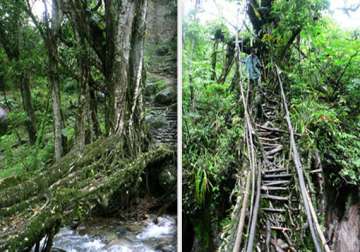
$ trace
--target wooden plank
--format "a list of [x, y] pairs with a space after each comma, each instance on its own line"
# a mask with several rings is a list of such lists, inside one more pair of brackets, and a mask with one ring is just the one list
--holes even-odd
[[264, 175], [263, 176], [264, 179], [278, 178], [282, 179], [280, 178], [288, 178], [293, 176], [290, 174], [266, 174]]
[[321, 173], [322, 171], [322, 169], [318, 169], [314, 170], [312, 170], [308, 173]]
[[263, 141], [275, 142], [280, 140], [280, 137], [270, 138], [263, 137], [259, 137], [260, 140]]
[[272, 173], [283, 172], [287, 172], [287, 169], [283, 168], [278, 168], [280, 169], [276, 169], [266, 170], [263, 172], [267, 173]]
[[278, 181], [263, 181], [263, 182], [265, 186], [280, 185], [285, 185], [290, 183], [290, 181], [288, 180], [280, 180]]
[[263, 211], [269, 212], [284, 213], [287, 211], [284, 209], [270, 208], [262, 208]]
[[261, 188], [262, 190], [271, 191], [285, 191], [290, 190], [286, 187], [276, 187], [266, 186], [262, 186]]
[[288, 201], [288, 197], [286, 196], [279, 196], [267, 194], [262, 194], [261, 197], [265, 199], [268, 199], [282, 201]]
[[278, 145], [277, 147], [271, 150], [266, 152], [266, 155], [271, 155], [276, 153], [282, 150], [283, 148], [283, 146], [282, 145]]
[[287, 133], [287, 132], [283, 130], [278, 128], [270, 127], [262, 125], [257, 125], [259, 124], [255, 125], [261, 129], [259, 130], [263, 130], [277, 132]]
[[264, 132], [266, 131], [260, 131], [258, 134], [263, 137], [272, 135], [274, 133], [269, 131]]
[[282, 231], [291, 231], [291, 229], [286, 227], [271, 226], [272, 231], [273, 230]]
[[268, 149], [272, 147], [272, 148], [282, 145], [278, 143], [274, 143], [264, 142], [263, 144], [265, 149]]

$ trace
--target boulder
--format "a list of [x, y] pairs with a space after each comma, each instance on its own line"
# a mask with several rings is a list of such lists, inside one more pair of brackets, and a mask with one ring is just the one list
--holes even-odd
[[159, 115], [150, 114], [145, 117], [145, 121], [149, 126], [150, 128], [154, 129], [158, 129], [163, 127], [167, 125], [166, 117]]
[[159, 47], [156, 51], [156, 55], [160, 56], [164, 56], [168, 54], [169, 52], [169, 48], [165, 47], [167, 46], [161, 46], [163, 47]]
[[67, 252], [64, 250], [59, 248], [53, 247], [53, 249], [52, 247], [50, 251], [53, 252]]
[[162, 188], [167, 191], [171, 191], [172, 189], [176, 187], [177, 179], [177, 173], [176, 166], [170, 164], [166, 166], [165, 166], [164, 170], [163, 168], [159, 175], [159, 181]]
[[150, 83], [146, 85], [144, 91], [144, 95], [146, 96], [150, 96], [155, 95], [158, 89], [157, 85], [154, 83]]
[[165, 89], [156, 94], [155, 99], [155, 103], [161, 105], [170, 105], [174, 103], [176, 103], [176, 98], [177, 96], [175, 88], [171, 87], [169, 87]]

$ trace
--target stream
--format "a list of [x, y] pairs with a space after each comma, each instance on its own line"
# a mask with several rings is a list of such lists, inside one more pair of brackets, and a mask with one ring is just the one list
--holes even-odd
[[92, 219], [87, 223], [82, 224], [75, 231], [67, 227], [60, 229], [59, 233], [54, 238], [54, 242], [52, 251], [57, 252], [129, 252], [169, 252], [176, 251], [176, 216], [165, 215], [157, 218], [155, 223], [155, 216], [149, 216], [145, 221], [120, 221], [117, 219], [106, 219], [98, 218]]

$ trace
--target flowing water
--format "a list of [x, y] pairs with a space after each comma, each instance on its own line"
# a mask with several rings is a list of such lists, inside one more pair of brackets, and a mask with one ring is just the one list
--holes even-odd
[[132, 221], [124, 222], [114, 219], [93, 219], [88, 223], [79, 226], [75, 231], [68, 228], [62, 228], [58, 234], [54, 238], [53, 251], [80, 252], [126, 252], [130, 251], [139, 252], [165, 252], [176, 251], [176, 220], [175, 216], [165, 215], [155, 219], [154, 215], [143, 221], [137, 222]]

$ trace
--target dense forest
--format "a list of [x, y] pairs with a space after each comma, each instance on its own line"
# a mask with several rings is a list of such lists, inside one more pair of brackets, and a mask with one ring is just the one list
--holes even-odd
[[[221, 12], [207, 10], [212, 1], [185, 1], [190, 7], [184, 18], [183, 31], [183, 149], [183, 251], [359, 251], [360, 247], [360, 103], [360, 43], [359, 28], [344, 29], [331, 18], [330, 1], [325, 0], [277, 1], [225, 1], [214, 1], [217, 8], [223, 3], [235, 3]], [[261, 80], [255, 85], [248, 80], [248, 74], [244, 62], [253, 50], [260, 61]], [[356, 1], [344, 1], [341, 7], [349, 22], [357, 15], [360, 4]], [[229, 18], [237, 15], [237, 23]], [[208, 16], [218, 15], [209, 21]]]
[[[55, 237], [61, 227], [69, 226], [74, 229], [91, 216], [115, 216], [120, 220], [142, 220], [148, 218], [151, 213], [155, 214], [154, 223], [162, 223], [161, 215], [168, 213], [176, 214], [176, 168], [175, 164], [176, 116], [176, 1], [148, 0], [133, 1], [121, 0], [116, 1], [30, 0], [5, 0], [0, 3], [0, 229], [0, 251], [50, 251], [53, 243], [57, 244]], [[172, 251], [175, 245], [175, 232], [172, 228], [170, 240]], [[109, 251], [124, 251], [120, 248], [109, 248]], [[82, 251], [75, 248], [70, 251]]]

